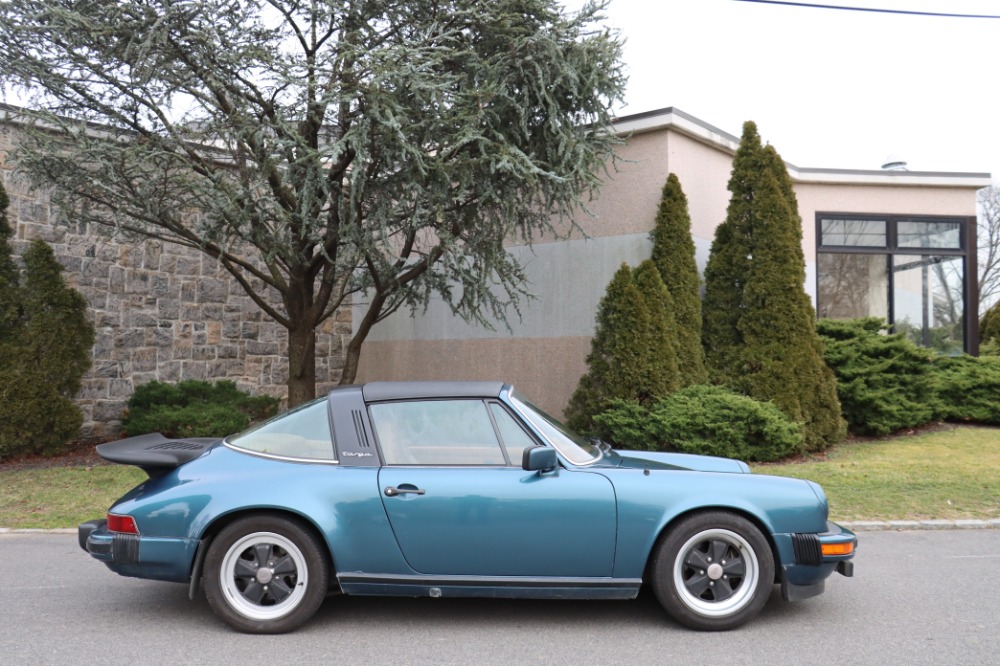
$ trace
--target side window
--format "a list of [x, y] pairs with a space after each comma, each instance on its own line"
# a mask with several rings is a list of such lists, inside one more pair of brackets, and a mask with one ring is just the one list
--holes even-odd
[[327, 398], [324, 397], [295, 408], [240, 434], [229, 437], [226, 441], [232, 446], [254, 452], [283, 457], [333, 461], [334, 455], [328, 413]]
[[369, 408], [378, 441], [387, 465], [505, 465], [506, 463], [490, 419], [485, 403], [479, 400], [430, 400], [376, 404]]
[[515, 466], [520, 466], [524, 449], [536, 445], [536, 443], [513, 417], [499, 404], [491, 402], [490, 407], [511, 463]]

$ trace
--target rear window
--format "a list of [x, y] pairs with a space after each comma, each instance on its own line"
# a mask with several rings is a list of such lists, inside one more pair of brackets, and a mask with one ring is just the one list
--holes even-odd
[[226, 443], [235, 448], [247, 451], [276, 457], [311, 460], [335, 461], [328, 414], [327, 400], [325, 397], [302, 405], [286, 412], [242, 433], [227, 438]]

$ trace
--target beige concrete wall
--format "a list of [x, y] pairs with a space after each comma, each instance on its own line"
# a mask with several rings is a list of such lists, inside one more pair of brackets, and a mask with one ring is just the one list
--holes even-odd
[[586, 370], [585, 359], [590, 350], [590, 337], [515, 338], [508, 337], [489, 339], [365, 342], [357, 381], [392, 380], [500, 380], [510, 382], [537, 405], [559, 418], [580, 378]]

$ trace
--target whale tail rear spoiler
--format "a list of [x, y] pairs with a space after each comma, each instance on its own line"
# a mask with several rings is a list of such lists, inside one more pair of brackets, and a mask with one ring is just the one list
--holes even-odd
[[178, 467], [200, 456], [221, 439], [215, 438], [202, 438], [170, 439], [159, 433], [152, 433], [98, 445], [95, 450], [103, 458], [111, 462], [139, 467], [145, 471], [151, 478], [161, 476]]

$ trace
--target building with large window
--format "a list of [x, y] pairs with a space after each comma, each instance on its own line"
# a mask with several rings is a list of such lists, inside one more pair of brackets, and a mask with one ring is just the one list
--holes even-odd
[[[587, 203], [592, 215], [581, 213], [575, 221], [582, 230], [558, 239], [544, 239], [528, 247], [508, 247], [524, 263], [535, 299], [522, 305], [520, 318], [512, 314], [509, 330], [501, 324], [491, 330], [463, 323], [440, 302], [415, 315], [402, 311], [374, 328], [362, 352], [359, 382], [377, 379], [501, 379], [515, 383], [549, 412], [561, 413], [585, 368], [597, 306], [614, 271], [624, 262], [634, 266], [651, 255], [649, 238], [664, 182], [670, 172], [677, 174], [688, 198], [698, 265], [704, 268], [716, 227], [724, 220], [729, 199], [727, 185], [739, 139], [677, 109], [669, 108], [619, 119], [614, 127], [624, 139], [617, 165], [610, 170], [599, 199]], [[977, 351], [976, 272], [976, 191], [991, 184], [990, 174], [800, 168], [788, 164], [803, 222], [803, 246], [807, 267], [806, 288], [822, 318], [882, 317], [919, 343], [946, 352]]]

